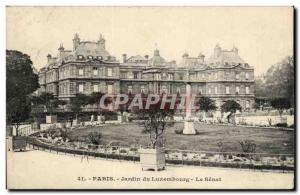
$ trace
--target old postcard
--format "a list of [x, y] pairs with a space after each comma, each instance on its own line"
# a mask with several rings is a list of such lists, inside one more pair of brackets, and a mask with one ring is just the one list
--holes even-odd
[[294, 7], [96, 7], [57, 6], [41, 7], [7, 6], [6, 11], [6, 124], [7, 189], [194, 189], [205, 190], [244, 189], [248, 190], [259, 189], [294, 189], [295, 169], [295, 142], [294, 29]]

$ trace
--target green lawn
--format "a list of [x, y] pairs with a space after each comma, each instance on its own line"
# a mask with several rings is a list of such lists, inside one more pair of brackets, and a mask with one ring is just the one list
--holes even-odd
[[[217, 143], [221, 141], [223, 144], [223, 152], [240, 152], [241, 148], [239, 142], [248, 139], [253, 140], [257, 146], [256, 152], [278, 154], [278, 153], [285, 154], [292, 154], [294, 145], [294, 132], [275, 129], [255, 128], [244, 127], [224, 126], [199, 124], [195, 124], [195, 128], [201, 133], [198, 135], [179, 135], [174, 133], [174, 129], [183, 129], [183, 123], [176, 123], [173, 127], [169, 127], [165, 132], [166, 144], [166, 148], [171, 149], [184, 149], [202, 151], [218, 151]], [[136, 124], [132, 124], [130, 125], [114, 125], [102, 127], [91, 127], [83, 129], [77, 129], [70, 132], [70, 137], [73, 139], [77, 139], [84, 140], [88, 133], [93, 131], [97, 131], [101, 132], [103, 136], [102, 140], [102, 144], [115, 143], [119, 143], [122, 145], [130, 146], [135, 145], [146, 145], [148, 142], [148, 136], [141, 133], [143, 127]]]

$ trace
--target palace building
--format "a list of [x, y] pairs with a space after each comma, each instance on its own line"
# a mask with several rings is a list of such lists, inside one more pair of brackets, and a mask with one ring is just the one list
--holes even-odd
[[234, 47], [230, 50], [224, 50], [217, 44], [212, 54], [206, 61], [204, 54], [200, 53], [197, 57], [189, 57], [188, 53], [184, 53], [180, 62], [172, 61], [168, 61], [161, 56], [158, 49], [154, 50], [153, 56], [143, 55], [128, 56], [124, 53], [120, 62], [106, 50], [104, 37], [100, 35], [99, 40], [95, 42], [89, 41], [81, 41], [77, 33], [73, 39], [73, 46], [72, 50], [66, 50], [61, 43], [59, 47], [57, 56], [47, 55], [47, 63], [39, 72], [40, 92], [51, 92], [60, 99], [68, 101], [78, 93], [89, 94], [93, 92], [100, 92], [110, 94], [129, 93], [133, 94], [142, 93], [165, 93], [170, 94], [185, 93], [186, 82], [191, 82], [192, 92], [203, 96], [207, 96], [215, 100], [218, 108], [227, 100], [235, 100], [241, 105], [243, 109], [250, 109], [254, 101], [254, 69], [239, 56], [238, 49]]

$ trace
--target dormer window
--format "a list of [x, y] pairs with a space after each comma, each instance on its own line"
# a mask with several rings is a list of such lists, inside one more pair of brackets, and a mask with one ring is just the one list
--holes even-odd
[[83, 55], [79, 55], [78, 54], [77, 59], [82, 60], [84, 59]]
[[98, 61], [99, 60], [102, 60], [104, 58], [101, 56], [97, 56]]
[[87, 59], [93, 59], [93, 56], [89, 55], [88, 57], [87, 55]]

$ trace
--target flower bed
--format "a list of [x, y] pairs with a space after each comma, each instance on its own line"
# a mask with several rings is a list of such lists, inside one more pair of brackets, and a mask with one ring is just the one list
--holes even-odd
[[[166, 150], [166, 163], [176, 165], [196, 166], [213, 167], [236, 168], [246, 169], [273, 170], [294, 171], [294, 161], [293, 157], [280, 156], [274, 157], [255, 157], [255, 154], [251, 154], [253, 157], [246, 157], [250, 154], [228, 154], [222, 153], [218, 154], [214, 153], [197, 152], [189, 151], [180, 151]], [[68, 143], [54, 145], [50, 142], [43, 138], [40, 138], [33, 136], [27, 138], [27, 143], [38, 149], [41, 149], [69, 154], [87, 156], [98, 158], [113, 159], [131, 161], [140, 161], [139, 155], [136, 148], [130, 148], [115, 146], [98, 146], [88, 147], [88, 144], [86, 144], [87, 147], [80, 146], [75, 143], [70, 142]]]

